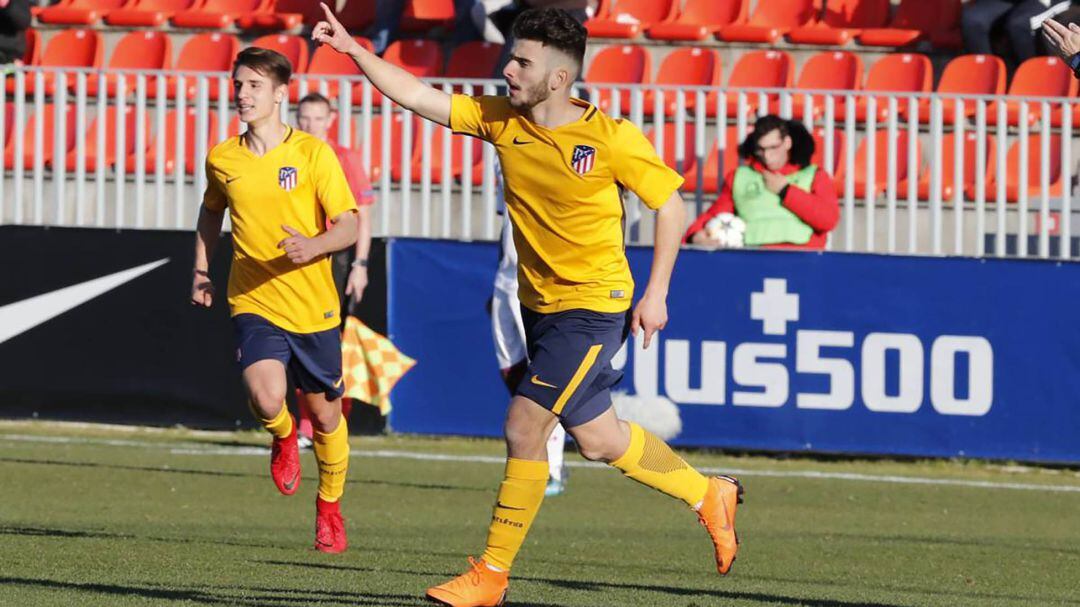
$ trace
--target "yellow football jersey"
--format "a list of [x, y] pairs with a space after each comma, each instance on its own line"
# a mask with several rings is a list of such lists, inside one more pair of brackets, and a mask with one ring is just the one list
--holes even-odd
[[524, 306], [541, 314], [583, 308], [599, 312], [622, 312], [629, 308], [633, 294], [633, 282], [624, 251], [624, 214], [619, 188], [624, 186], [636, 193], [649, 208], [657, 209], [683, 184], [683, 178], [664, 164], [649, 141], [632, 122], [608, 117], [586, 101], [571, 100], [585, 111], [577, 121], [551, 130], [533, 123], [513, 110], [505, 96], [452, 96], [451, 126], [454, 131], [494, 143], [502, 166], [506, 204], [514, 229], [514, 241], [519, 257], [519, 298]]
[[278, 244], [289, 236], [281, 226], [288, 225], [310, 238], [326, 230], [326, 220], [356, 209], [355, 200], [335, 153], [327, 144], [308, 134], [290, 128], [282, 143], [260, 157], [248, 149], [238, 135], [211, 148], [206, 161], [208, 183], [202, 204], [214, 211], [229, 209], [232, 226], [233, 257], [228, 286], [228, 299], [232, 316], [247, 313], [259, 315], [280, 328], [297, 333], [313, 333], [339, 326], [339, 300], [333, 280], [329, 255], [300, 266], [290, 261]]

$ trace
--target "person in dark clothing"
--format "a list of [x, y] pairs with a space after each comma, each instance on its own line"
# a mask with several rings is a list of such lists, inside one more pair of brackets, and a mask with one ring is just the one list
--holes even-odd
[[1000, 23], [1008, 37], [1016, 61], [1020, 63], [1037, 55], [1035, 30], [1032, 26], [1032, 18], [1048, 12], [1054, 15], [1053, 9], [1069, 4], [1070, 0], [975, 0], [964, 6], [961, 18], [961, 27], [966, 53], [992, 54], [991, 35], [993, 28]]
[[1059, 17], [1059, 20], [1049, 19], [1044, 23], [1042, 29], [1045, 41], [1051, 52], [1063, 59], [1076, 77], [1080, 79], [1080, 9], [1071, 9]]
[[26, 37], [25, 32], [31, 23], [30, 0], [0, 0], [0, 64], [8, 64], [20, 62], [26, 50]]

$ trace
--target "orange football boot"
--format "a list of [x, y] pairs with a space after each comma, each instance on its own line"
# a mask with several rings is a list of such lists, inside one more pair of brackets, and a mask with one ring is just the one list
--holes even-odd
[[699, 522], [706, 528], [714, 544], [717, 569], [720, 574], [725, 575], [729, 572], [736, 557], [739, 542], [735, 527], [736, 506], [743, 501], [744, 489], [736, 478], [722, 475], [709, 479], [709, 486], [701, 507], [698, 511]]
[[470, 569], [447, 583], [427, 589], [426, 599], [450, 607], [501, 607], [505, 603], [508, 585], [508, 571], [494, 571], [487, 566], [483, 559], [476, 560], [469, 556]]

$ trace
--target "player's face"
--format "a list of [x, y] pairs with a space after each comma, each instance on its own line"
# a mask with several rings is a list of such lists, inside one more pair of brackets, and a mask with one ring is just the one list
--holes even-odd
[[327, 137], [334, 118], [331, 109], [325, 103], [319, 102], [308, 102], [300, 105], [297, 111], [297, 120], [299, 128], [303, 131], [325, 141]]
[[510, 58], [503, 72], [504, 78], [507, 84], [510, 103], [515, 109], [526, 109], [531, 108], [549, 98], [552, 91], [550, 86], [551, 74], [549, 67], [550, 55], [540, 42], [532, 40], [516, 40]]
[[759, 161], [770, 171], [778, 171], [788, 164], [792, 142], [790, 136], [783, 136], [779, 130], [774, 130], [761, 137], [758, 141], [758, 148], [756, 152]]
[[278, 106], [284, 99], [287, 92], [287, 85], [277, 85], [273, 79], [246, 66], [241, 66], [235, 71], [233, 79], [238, 117], [242, 122], [250, 124], [257, 123], [271, 118], [278, 110]]

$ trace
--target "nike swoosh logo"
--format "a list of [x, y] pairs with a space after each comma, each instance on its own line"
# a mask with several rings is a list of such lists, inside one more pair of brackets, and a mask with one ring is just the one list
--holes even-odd
[[519, 141], [519, 140], [517, 136], [515, 136], [512, 142], [516, 145], [526, 145], [535, 142], [530, 140], [526, 141]]
[[292, 479], [292, 480], [284, 483], [284, 488], [290, 491], [294, 489], [299, 479], [299, 473], [296, 473]]
[[226, 179], [225, 184], [227, 185], [239, 179], [242, 176], [234, 176], [236, 177], [231, 177]]
[[333, 386], [335, 389], [340, 387], [343, 383], [344, 379], [343, 375]]
[[555, 389], [558, 389], [558, 387], [554, 385], [541, 381], [538, 375], [534, 375], [531, 379], [531, 383], [544, 387]]
[[523, 511], [527, 509], [521, 508], [508, 506], [503, 504], [499, 501], [497, 501], [496, 508], [499, 508], [508, 510], [519, 511]]
[[169, 262], [169, 257], [160, 260], [135, 267], [112, 274], [19, 301], [0, 307], [0, 344], [43, 323], [159, 267]]

